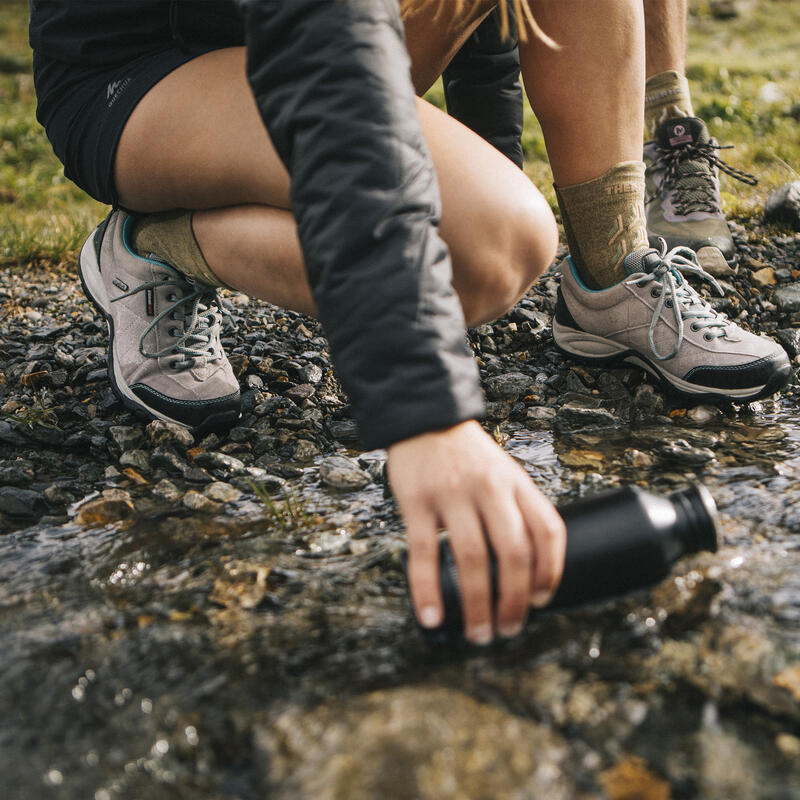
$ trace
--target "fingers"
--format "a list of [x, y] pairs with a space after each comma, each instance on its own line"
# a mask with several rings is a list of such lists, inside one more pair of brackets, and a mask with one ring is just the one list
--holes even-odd
[[525, 518], [531, 539], [535, 543], [530, 590], [530, 604], [536, 607], [542, 607], [549, 603], [559, 584], [563, 571], [566, 546], [566, 529], [563, 521], [555, 509], [531, 482], [527, 481], [519, 485], [516, 492], [517, 502]]
[[525, 621], [530, 603], [530, 590], [532, 578], [533, 548], [523, 516], [512, 492], [488, 493], [484, 511], [485, 528], [497, 561], [498, 573], [497, 577], [498, 593], [496, 613], [497, 631], [501, 636], [510, 637], [519, 633]]
[[408, 577], [415, 614], [421, 626], [428, 628], [436, 627], [441, 624], [443, 617], [439, 572], [438, 526], [436, 516], [423, 505], [412, 505], [404, 511], [408, 542]]
[[490, 643], [493, 637], [493, 632], [488, 552], [481, 521], [468, 498], [464, 497], [462, 502], [450, 504], [444, 518], [445, 525], [450, 533], [450, 544], [455, 559], [458, 576], [464, 622], [465, 637], [471, 642], [480, 645]]

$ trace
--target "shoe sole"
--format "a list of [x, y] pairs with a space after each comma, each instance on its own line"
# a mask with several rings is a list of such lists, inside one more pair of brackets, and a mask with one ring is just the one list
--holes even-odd
[[107, 324], [109, 341], [107, 352], [107, 373], [114, 392], [125, 407], [140, 416], [149, 420], [158, 419], [180, 425], [195, 433], [201, 434], [230, 429], [239, 418], [239, 414], [234, 412], [226, 412], [211, 415], [198, 426], [192, 427], [183, 422], [148, 407], [134, 394], [118, 370], [113, 350], [114, 334], [114, 322], [110, 310], [110, 303], [101, 276], [94, 245], [94, 234], [92, 234], [83, 245], [79, 258], [79, 276], [85, 295], [105, 319]]
[[636, 351], [608, 339], [571, 328], [553, 320], [553, 335], [558, 350], [566, 355], [590, 364], [621, 364], [641, 368], [657, 380], [666, 392], [677, 399], [699, 402], [710, 400], [718, 400], [730, 402], [750, 402], [773, 395], [789, 383], [792, 373], [791, 365], [787, 363], [784, 368], [777, 369], [764, 385], [722, 391], [713, 387], [701, 388], [670, 373]]

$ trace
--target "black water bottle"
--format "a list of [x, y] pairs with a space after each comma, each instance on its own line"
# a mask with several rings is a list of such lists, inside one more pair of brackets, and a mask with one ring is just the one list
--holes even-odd
[[[674, 562], [684, 555], [704, 550], [715, 552], [717, 548], [716, 505], [709, 491], [703, 485], [694, 485], [664, 497], [630, 486], [581, 499], [558, 507], [567, 529], [567, 541], [563, 577], [551, 603], [544, 610], [558, 610], [616, 596], [655, 584], [667, 576]], [[431, 640], [450, 639], [463, 633], [463, 626], [457, 568], [447, 540], [443, 538], [440, 544], [440, 571], [444, 613], [443, 624], [435, 630], [421, 629]], [[491, 560], [492, 596], [496, 598], [496, 564]]]

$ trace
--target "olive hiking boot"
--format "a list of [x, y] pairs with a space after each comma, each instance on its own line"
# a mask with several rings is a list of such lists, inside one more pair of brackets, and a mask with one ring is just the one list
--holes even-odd
[[695, 116], [665, 120], [658, 128], [655, 140], [645, 144], [643, 157], [646, 167], [646, 221], [650, 244], [655, 247], [659, 238], [663, 238], [669, 248], [684, 246], [696, 251], [701, 265], [712, 270], [717, 265], [724, 274], [725, 263], [734, 261], [734, 244], [721, 207], [718, 170], [751, 185], [756, 183], [754, 176], [737, 170], [718, 158], [717, 151], [724, 148], [711, 138], [704, 122]]

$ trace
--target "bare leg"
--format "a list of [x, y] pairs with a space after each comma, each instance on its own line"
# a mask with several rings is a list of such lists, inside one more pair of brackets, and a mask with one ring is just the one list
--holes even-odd
[[646, 52], [646, 77], [672, 70], [685, 75], [687, 40], [687, 16], [688, 4], [687, 0], [644, 0]]
[[[245, 77], [243, 48], [211, 52], [186, 64], [162, 80], [138, 105], [124, 131], [117, 154], [116, 183], [123, 206], [143, 212], [179, 208], [209, 209], [195, 214], [195, 234], [211, 268], [224, 282], [272, 302], [312, 314], [314, 309], [288, 200], [289, 179], [265, 131]], [[526, 177], [492, 147], [457, 122], [420, 99], [417, 108], [438, 175], [443, 207], [441, 232], [452, 253], [455, 286], [471, 324], [498, 316], [515, 302], [552, 259], [556, 242], [555, 227], [547, 203]], [[162, 143], [158, 149], [148, 145], [154, 139]]]
[[560, 186], [579, 184], [602, 175], [616, 163], [641, 160], [641, 132], [643, 124], [644, 63], [642, 0], [541, 0], [535, 4], [536, 17], [543, 30], [562, 46], [555, 52], [533, 37], [520, 45], [522, 73], [529, 99], [542, 127], [556, 184]]

